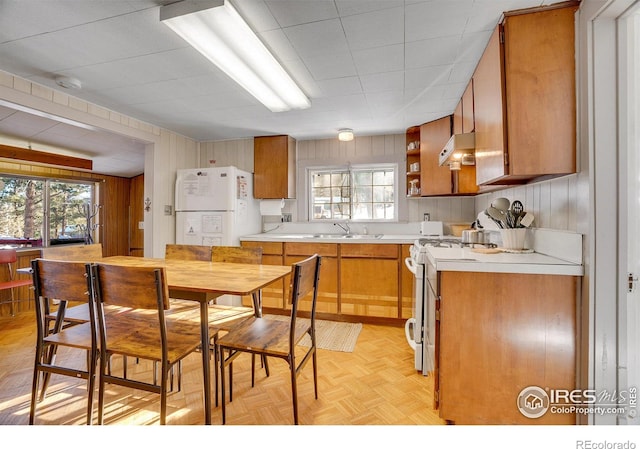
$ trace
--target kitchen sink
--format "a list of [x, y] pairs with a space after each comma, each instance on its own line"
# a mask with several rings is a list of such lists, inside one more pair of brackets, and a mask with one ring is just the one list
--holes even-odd
[[384, 234], [314, 234], [313, 238], [339, 239], [377, 239], [381, 238]]

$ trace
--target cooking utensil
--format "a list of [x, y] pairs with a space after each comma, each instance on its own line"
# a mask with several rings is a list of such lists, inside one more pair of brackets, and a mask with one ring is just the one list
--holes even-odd
[[510, 201], [506, 198], [496, 198], [491, 204], [491, 206], [499, 210], [504, 213], [505, 212], [510, 209]]
[[523, 205], [519, 200], [516, 200], [511, 204], [510, 209], [516, 216], [521, 214], [524, 210]]
[[492, 206], [490, 206], [486, 209], [485, 213], [497, 224], [499, 228], [504, 229], [506, 226], [504, 219], [504, 215], [503, 212]]
[[534, 219], [534, 215], [530, 212], [526, 212], [520, 220], [519, 224], [523, 227], [528, 227], [533, 223]]

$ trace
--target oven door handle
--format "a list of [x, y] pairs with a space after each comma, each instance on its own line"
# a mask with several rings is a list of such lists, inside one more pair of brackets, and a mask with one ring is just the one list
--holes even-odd
[[416, 348], [416, 342], [414, 338], [415, 332], [416, 319], [414, 318], [409, 318], [405, 323], [405, 334], [407, 341], [411, 348], [415, 350]]
[[417, 269], [416, 265], [414, 261], [411, 257], [407, 257], [404, 261], [406, 266], [409, 270], [409, 271], [415, 275], [417, 270]]

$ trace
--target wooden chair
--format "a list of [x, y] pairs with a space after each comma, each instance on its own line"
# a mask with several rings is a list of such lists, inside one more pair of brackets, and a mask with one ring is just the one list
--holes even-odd
[[[56, 332], [63, 328], [78, 324], [89, 322], [90, 318], [87, 302], [70, 306], [65, 298], [52, 298], [52, 301], [60, 301], [57, 310], [51, 310], [51, 305], [49, 302], [45, 304], [45, 328], [52, 332]], [[59, 245], [42, 248], [42, 258], [48, 260], [71, 261], [82, 262], [87, 263], [99, 261], [103, 256], [103, 252], [101, 243], [77, 245]], [[53, 329], [51, 329], [51, 323], [55, 323]]]
[[209, 261], [211, 260], [212, 248], [210, 246], [175, 244], [167, 244], [165, 247], [165, 259], [192, 260]]
[[[34, 367], [29, 420], [29, 424], [34, 424], [40, 376], [41, 372], [45, 374], [45, 380], [51, 374], [59, 374], [77, 378], [82, 378], [88, 381], [87, 425], [92, 423], [93, 397], [95, 382], [95, 375], [98, 353], [94, 309], [89, 307], [90, 321], [60, 331], [56, 333], [50, 333], [48, 328], [45, 324], [47, 304], [50, 299], [63, 297], [71, 301], [90, 303], [90, 265], [79, 262], [70, 262], [35, 259], [32, 263], [32, 273], [35, 295], [37, 331], [35, 361]], [[87, 351], [87, 366], [85, 370], [62, 366], [55, 363], [55, 350], [59, 346], [63, 346]], [[40, 400], [44, 398], [46, 388], [43, 387]]]
[[15, 294], [14, 289], [32, 285], [31, 279], [15, 279], [15, 269], [14, 265], [17, 261], [17, 253], [15, 249], [12, 248], [8, 249], [0, 249], [0, 265], [5, 267], [7, 281], [0, 282], [0, 290], [10, 290], [10, 312], [11, 316], [15, 316]]
[[[102, 425], [104, 418], [104, 399], [106, 384], [113, 384], [160, 394], [160, 424], [166, 424], [167, 387], [171, 368], [190, 354], [197, 351], [201, 344], [200, 327], [199, 321], [194, 322], [176, 320], [165, 314], [170, 307], [165, 271], [163, 267], [127, 267], [103, 264], [96, 264], [92, 267], [93, 295], [96, 305], [100, 342], [100, 373], [98, 395], [98, 423]], [[151, 360], [160, 366], [160, 383], [135, 380], [113, 374], [108, 369], [109, 358], [116, 354]], [[105, 306], [115, 306], [128, 309], [122, 313], [105, 313]]]
[[[294, 423], [298, 425], [297, 377], [308, 361], [312, 358], [315, 396], [317, 400], [317, 367], [315, 321], [317, 294], [321, 261], [320, 257], [316, 254], [306, 259], [292, 265], [292, 278], [290, 292], [291, 311], [290, 320], [286, 322], [271, 320], [260, 317], [252, 317], [240, 322], [230, 329], [228, 333], [217, 340], [220, 356], [222, 403], [222, 422], [226, 424], [225, 383], [225, 367], [229, 366], [229, 387], [231, 393], [233, 380], [232, 367], [233, 360], [240, 354], [244, 352], [265, 356], [283, 358], [288, 364], [290, 369], [294, 419]], [[312, 295], [311, 317], [308, 322], [297, 322], [299, 300], [308, 294]], [[306, 335], [310, 335], [311, 345], [305, 352], [300, 362], [297, 361], [296, 350], [301, 340]], [[229, 355], [225, 357], [225, 350]]]

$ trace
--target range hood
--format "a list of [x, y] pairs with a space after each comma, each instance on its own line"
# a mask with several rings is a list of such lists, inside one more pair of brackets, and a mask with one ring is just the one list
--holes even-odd
[[475, 133], [471, 132], [472, 133], [453, 134], [439, 155], [439, 166], [450, 165], [452, 170], [459, 169], [460, 164], [465, 165], [475, 165], [475, 159], [474, 154], [475, 152]]

